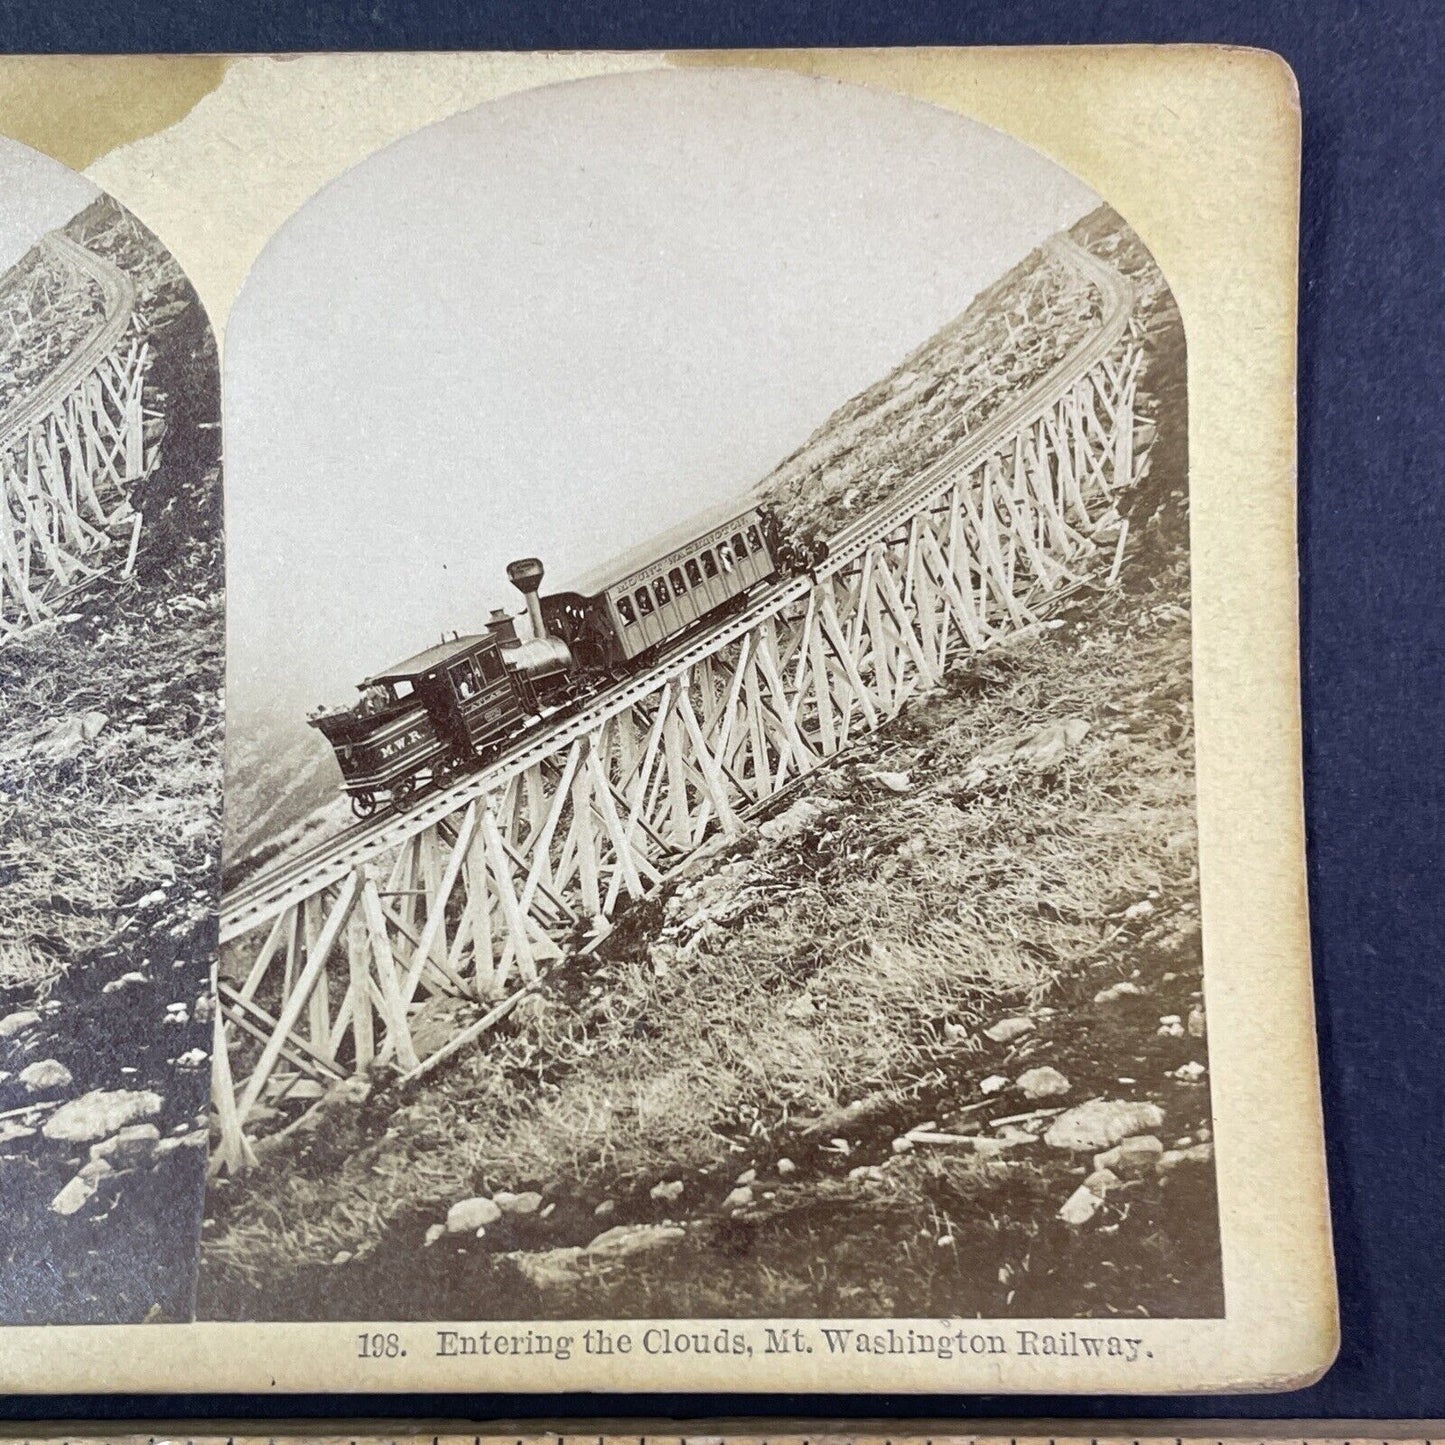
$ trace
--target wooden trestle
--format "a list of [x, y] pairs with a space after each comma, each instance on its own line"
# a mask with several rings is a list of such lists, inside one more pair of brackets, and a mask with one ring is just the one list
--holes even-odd
[[[838, 536], [817, 574], [780, 584], [745, 612], [484, 771], [338, 844], [334, 852], [279, 868], [227, 899], [222, 922], [224, 958], [215, 1028], [213, 1099], [219, 1134], [212, 1167], [236, 1170], [254, 1162], [256, 1130], [287, 1097], [308, 1097], [381, 1063], [414, 1074], [480, 1033], [535, 984], [546, 967], [601, 934], [620, 904], [644, 895], [711, 834], [734, 835], [744, 814], [897, 713], [912, 695], [936, 683], [950, 659], [1036, 622], [1065, 587], [1113, 562], [1124, 532], [1111, 498], [1136, 477], [1133, 399], [1140, 360], [1130, 287], [1115, 272], [1066, 241], [1054, 249], [1100, 288], [1104, 315], [1097, 329], [1047, 376], [879, 509]], [[450, 996], [477, 1002], [443, 1044], [422, 1058], [414, 1032], [423, 1005]]]
[[145, 441], [142, 396], [150, 353], [135, 331], [135, 285], [127, 275], [63, 235], [51, 235], [42, 242], [47, 251], [101, 291], [103, 316], [81, 346], [0, 420], [0, 643], [55, 615], [57, 598], [98, 574], [98, 554], [117, 540], [107, 531], [152, 463]]

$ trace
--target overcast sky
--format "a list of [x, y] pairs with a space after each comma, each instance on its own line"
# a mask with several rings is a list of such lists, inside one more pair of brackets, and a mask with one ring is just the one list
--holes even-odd
[[97, 188], [75, 171], [21, 144], [0, 136], [0, 274], [12, 267], [45, 233], [63, 226], [100, 194]]
[[298, 706], [347, 696], [355, 680], [456, 629], [477, 628], [495, 603], [519, 606], [503, 568], [516, 555], [541, 555], [551, 586], [702, 507], [747, 488], [801, 442], [835, 407], [885, 373], [1034, 246], [1098, 204], [1083, 184], [1017, 141], [940, 109], [855, 86], [759, 71], [669, 70], [582, 81], [520, 93], [435, 125], [390, 146], [329, 185], [287, 222], [257, 261], [230, 314], [225, 369], [231, 701], [239, 714], [264, 698]]

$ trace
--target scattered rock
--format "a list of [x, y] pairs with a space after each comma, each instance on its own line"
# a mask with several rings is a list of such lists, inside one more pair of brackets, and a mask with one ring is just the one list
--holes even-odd
[[1191, 1061], [1170, 1072], [1170, 1076], [1184, 1082], [1193, 1083], [1198, 1082], [1207, 1072], [1205, 1065], [1197, 1061]]
[[1019, 1015], [999, 1020], [984, 1031], [986, 1037], [997, 1043], [1006, 1043], [1034, 1030], [1035, 1026], [1031, 1019]]
[[1163, 1121], [1163, 1112], [1155, 1104], [1120, 1101], [1092, 1100], [1068, 1110], [1056, 1119], [1044, 1135], [1045, 1142], [1053, 1147], [1075, 1151], [1104, 1150], [1130, 1136], [1159, 1127]]
[[778, 1160], [776, 1166], [776, 1172], [781, 1177], [788, 1177], [795, 1173], [797, 1168], [796, 1164], [789, 1158], [783, 1157]]
[[1163, 1151], [1162, 1142], [1155, 1136], [1149, 1135], [1127, 1137], [1113, 1147], [1095, 1156], [1094, 1165], [1096, 1170], [1105, 1170], [1128, 1176], [1136, 1176], [1147, 1172], [1152, 1168]]
[[816, 1017], [818, 1010], [810, 995], [803, 993], [788, 1005], [784, 1011], [786, 1017], [796, 1021], [807, 1021]]
[[1155, 910], [1154, 905], [1148, 898], [1139, 901], [1125, 909], [1123, 915], [1125, 919], [1132, 920], [1152, 915]]
[[138, 909], [145, 909], [159, 907], [165, 903], [167, 896], [164, 890], [158, 888], [140, 898], [134, 906]]
[[130, 1124], [146, 1120], [161, 1113], [164, 1103], [160, 1095], [151, 1091], [123, 1090], [94, 1090], [61, 1106], [43, 1127], [42, 1132], [49, 1140], [82, 1143], [90, 1143], [115, 1133]]
[[1072, 1228], [1078, 1228], [1088, 1223], [1102, 1206], [1105, 1201], [1085, 1184], [1077, 1188], [1060, 1209], [1057, 1217]]
[[32, 1137], [37, 1133], [36, 1129], [19, 1123], [14, 1120], [0, 1120], [0, 1145], [19, 1140]]
[[608, 1218], [616, 1211], [616, 1202], [611, 1199], [604, 1199], [594, 1207], [593, 1213], [595, 1218]]
[[908, 1153], [915, 1148], [913, 1141], [905, 1136], [894, 1137], [891, 1143], [892, 1152], [899, 1154]]
[[1207, 1165], [1213, 1160], [1213, 1150], [1212, 1143], [1206, 1141], [1185, 1149], [1176, 1149], [1165, 1151], [1158, 1157], [1157, 1166], [1158, 1172], [1162, 1174], [1168, 1173], [1183, 1165]]
[[1009, 1086], [1010, 1080], [1004, 1075], [992, 1075], [980, 1081], [979, 1088], [980, 1092], [986, 1096], [990, 1096], [1001, 1091]]
[[1084, 1181], [1084, 1187], [1103, 1198], [1112, 1189], [1119, 1187], [1122, 1181], [1111, 1169], [1095, 1169]]
[[80, 1210], [96, 1194], [96, 1185], [78, 1174], [72, 1178], [66, 1184], [52, 1200], [50, 1206], [51, 1211], [62, 1216], [71, 1216]]
[[[112, 1136], [90, 1146], [91, 1159], [104, 1159], [116, 1169], [137, 1167], [149, 1161], [157, 1152], [161, 1137], [159, 1130], [154, 1124], [142, 1123], [125, 1127]], [[177, 1139], [174, 1146], [179, 1147], [182, 1141]]]
[[753, 1168], [749, 1168], [740, 1174], [734, 1181], [736, 1185], [740, 1186], [751, 1185], [755, 1180], [757, 1176], [757, 1171]]
[[1077, 746], [1089, 732], [1090, 725], [1086, 720], [1077, 717], [1044, 726], [1016, 746], [1009, 757], [1009, 761], [1028, 765], [1041, 772], [1054, 768], [1072, 748]]
[[21, 1070], [18, 1076], [19, 1081], [29, 1093], [46, 1093], [67, 1087], [74, 1081], [70, 1070], [55, 1059], [45, 1059], [31, 1063]]
[[1117, 1001], [1122, 998], [1142, 996], [1146, 991], [1137, 984], [1128, 980], [1124, 980], [1102, 990], [1095, 994], [1093, 1002], [1097, 1005], [1106, 1005]]
[[444, 1223], [434, 1223], [427, 1228], [424, 1238], [424, 1247], [430, 1247], [447, 1234], [447, 1229]]
[[[542, 1195], [535, 1191], [516, 1193], [508, 1191], [496, 1191], [492, 1197], [492, 1203], [503, 1213], [515, 1215], [529, 1215], [537, 1212], [542, 1203]], [[494, 1222], [490, 1219], [482, 1220], [483, 1224]]]
[[773, 843], [781, 842], [815, 827], [827, 817], [839, 811], [843, 806], [838, 800], [821, 797], [810, 797], [798, 800], [777, 816], [761, 824], [758, 829], [759, 834]]
[[1019, 1076], [1015, 1084], [1026, 1099], [1036, 1100], [1060, 1096], [1069, 1092], [1071, 1087], [1069, 1080], [1059, 1071], [1049, 1066], [1042, 1066], [1028, 1070]]
[[910, 773], [902, 771], [876, 771], [871, 774], [871, 780], [888, 791], [897, 794], [902, 794], [911, 791], [912, 786]]
[[680, 1180], [655, 1184], [649, 1192], [652, 1199], [656, 1201], [667, 1202], [675, 1201], [684, 1191], [684, 1183]]
[[594, 1238], [585, 1248], [586, 1255], [613, 1258], [622, 1258], [671, 1243], [683, 1237], [685, 1231], [681, 1226], [657, 1224], [634, 1224], [617, 1226]]
[[743, 1185], [732, 1189], [723, 1201], [722, 1205], [723, 1209], [733, 1209], [745, 1207], [753, 1203], [753, 1191], [749, 1186]]
[[1190, 1036], [1197, 1039], [1203, 1039], [1206, 1035], [1206, 1017], [1204, 1009], [1196, 1005], [1189, 1013], [1187, 1023], [1187, 1031]]
[[151, 980], [141, 971], [130, 971], [104, 984], [101, 990], [103, 994], [113, 994], [134, 986], [148, 984]]
[[536, 1289], [544, 1290], [575, 1283], [579, 1276], [578, 1266], [583, 1253], [579, 1247], [571, 1246], [533, 1253], [516, 1253], [505, 1256]]
[[13, 1012], [0, 1019], [0, 1039], [11, 1038], [41, 1021], [41, 1013], [32, 1009]]
[[331, 1265], [336, 1266], [343, 1265], [350, 1261], [353, 1257], [351, 1252], [346, 1250], [341, 1250], [336, 1253], [331, 1260]]
[[445, 1227], [447, 1233], [474, 1233], [477, 1229], [501, 1219], [502, 1210], [493, 1200], [482, 1196], [475, 1196], [455, 1202], [448, 1210]]

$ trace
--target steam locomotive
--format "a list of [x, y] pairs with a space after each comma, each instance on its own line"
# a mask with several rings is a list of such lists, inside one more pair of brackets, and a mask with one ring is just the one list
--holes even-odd
[[529, 636], [520, 635], [517, 618], [496, 608], [482, 633], [454, 635], [362, 681], [357, 703], [339, 710], [316, 709], [308, 719], [332, 745], [354, 813], [364, 819], [384, 805], [400, 811], [419, 792], [500, 756], [550, 709], [565, 707], [645, 668], [677, 641], [745, 606], [750, 595], [766, 584], [818, 565], [822, 548], [802, 552], [782, 539], [773, 516], [764, 508], [731, 504], [693, 519], [598, 568], [568, 590], [540, 596], [544, 567], [536, 557], [511, 562], [506, 572], [525, 600]]

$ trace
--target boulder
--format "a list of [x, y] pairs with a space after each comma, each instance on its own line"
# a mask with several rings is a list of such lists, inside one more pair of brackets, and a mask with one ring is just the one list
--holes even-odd
[[493, 1200], [482, 1196], [475, 1196], [455, 1202], [448, 1210], [445, 1226], [447, 1233], [474, 1233], [479, 1229], [502, 1218], [502, 1210]]
[[[535, 1191], [516, 1193], [508, 1191], [495, 1191], [492, 1197], [492, 1203], [503, 1213], [515, 1215], [529, 1215], [537, 1212], [542, 1203], [542, 1195]], [[483, 1223], [493, 1222], [488, 1220]]]
[[1159, 1127], [1163, 1122], [1163, 1112], [1155, 1104], [1095, 1099], [1070, 1109], [1056, 1118], [1043, 1137], [1051, 1147], [1076, 1151], [1095, 1151], [1107, 1149], [1126, 1138]]
[[782, 1157], [777, 1161], [776, 1168], [777, 1174], [781, 1177], [787, 1177], [796, 1173], [797, 1167], [795, 1163], [790, 1159], [786, 1157]]
[[505, 1256], [535, 1289], [544, 1290], [575, 1283], [580, 1277], [580, 1265], [583, 1253], [579, 1247], [572, 1246], [531, 1253], [515, 1253]]
[[[90, 1146], [91, 1159], [104, 1159], [117, 1169], [138, 1167], [148, 1162], [156, 1155], [160, 1141], [160, 1132], [154, 1124], [143, 1123], [124, 1127], [114, 1135]], [[177, 1148], [181, 1141], [176, 1140]]]
[[433, 1223], [426, 1231], [424, 1238], [424, 1247], [430, 1247], [446, 1235], [447, 1231], [445, 1224], [439, 1223]]
[[5, 1144], [34, 1136], [38, 1131], [34, 1128], [21, 1124], [14, 1120], [0, 1120], [0, 1146]]
[[1097, 992], [1093, 1000], [1096, 1005], [1107, 1005], [1124, 998], [1142, 996], [1146, 991], [1137, 984], [1129, 980], [1124, 980]]
[[1167, 1174], [1183, 1166], [1200, 1166], [1209, 1164], [1213, 1158], [1213, 1150], [1212, 1143], [1206, 1141], [1185, 1149], [1168, 1150], [1159, 1155], [1157, 1163], [1158, 1173]]
[[1001, 1091], [1009, 1086], [1010, 1080], [1005, 1076], [996, 1074], [985, 1078], [979, 1084], [979, 1091], [986, 1096], [990, 1096]]
[[681, 1226], [656, 1224], [634, 1224], [614, 1227], [595, 1237], [582, 1251], [590, 1256], [609, 1258], [621, 1258], [670, 1244], [683, 1237], [685, 1231]]
[[151, 980], [141, 971], [130, 971], [110, 981], [103, 985], [101, 992], [106, 995], [123, 991], [132, 987], [148, 984]]
[[1116, 1145], [1094, 1157], [1094, 1169], [1112, 1171], [1125, 1176], [1138, 1176], [1151, 1170], [1163, 1151], [1162, 1143], [1155, 1135], [1126, 1137]]
[[1035, 1026], [1032, 1020], [1020, 1015], [999, 1020], [984, 1031], [986, 1037], [995, 1043], [1008, 1043], [1021, 1036], [1034, 1030]]
[[1096, 1169], [1084, 1180], [1084, 1186], [1097, 1195], [1104, 1198], [1111, 1189], [1118, 1188], [1122, 1181], [1114, 1171], [1106, 1169]]
[[1035, 1100], [1057, 1097], [1069, 1092], [1071, 1087], [1069, 1080], [1059, 1071], [1048, 1065], [1027, 1070], [1016, 1081], [1016, 1086], [1026, 1099]]
[[1088, 1223], [1103, 1205], [1103, 1199], [1086, 1185], [1081, 1185], [1068, 1198], [1058, 1212], [1058, 1218], [1072, 1228], [1078, 1228]]
[[827, 817], [839, 811], [842, 806], [836, 799], [810, 797], [798, 800], [777, 816], [761, 824], [758, 829], [761, 836], [774, 843], [781, 842], [814, 828]]
[[1197, 1039], [1203, 1039], [1206, 1035], [1206, 1015], [1202, 1007], [1195, 1005], [1190, 1011], [1187, 1021], [1187, 1031], [1190, 1036]]
[[94, 1090], [61, 1106], [43, 1127], [42, 1133], [49, 1140], [88, 1144], [116, 1133], [130, 1124], [150, 1119], [161, 1113], [165, 1103], [159, 1094], [145, 1090]]
[[652, 1199], [661, 1202], [673, 1202], [683, 1193], [684, 1183], [680, 1180], [667, 1182], [661, 1182], [653, 1186], [649, 1192]]
[[14, 1011], [0, 1019], [0, 1039], [11, 1038], [41, 1021], [41, 1013], [32, 1009]]
[[604, 1199], [595, 1206], [593, 1213], [595, 1218], [608, 1218], [616, 1211], [616, 1202], [611, 1199]]
[[31, 1063], [21, 1070], [18, 1076], [19, 1081], [29, 1093], [47, 1093], [68, 1087], [74, 1081], [70, 1070], [55, 1059], [44, 1059]]
[[733, 1188], [723, 1201], [722, 1208], [727, 1209], [743, 1208], [753, 1203], [753, 1191], [748, 1185], [742, 1185]]
[[96, 1194], [96, 1184], [76, 1174], [59, 1192], [52, 1200], [50, 1206], [51, 1211], [63, 1216], [70, 1216], [79, 1211]]
[[912, 786], [910, 774], [904, 771], [877, 771], [871, 774], [871, 780], [889, 792], [897, 794], [902, 794], [911, 791]]
[[1170, 1076], [1187, 1083], [1196, 1083], [1200, 1081], [1207, 1071], [1205, 1065], [1197, 1061], [1191, 1061], [1172, 1071]]

